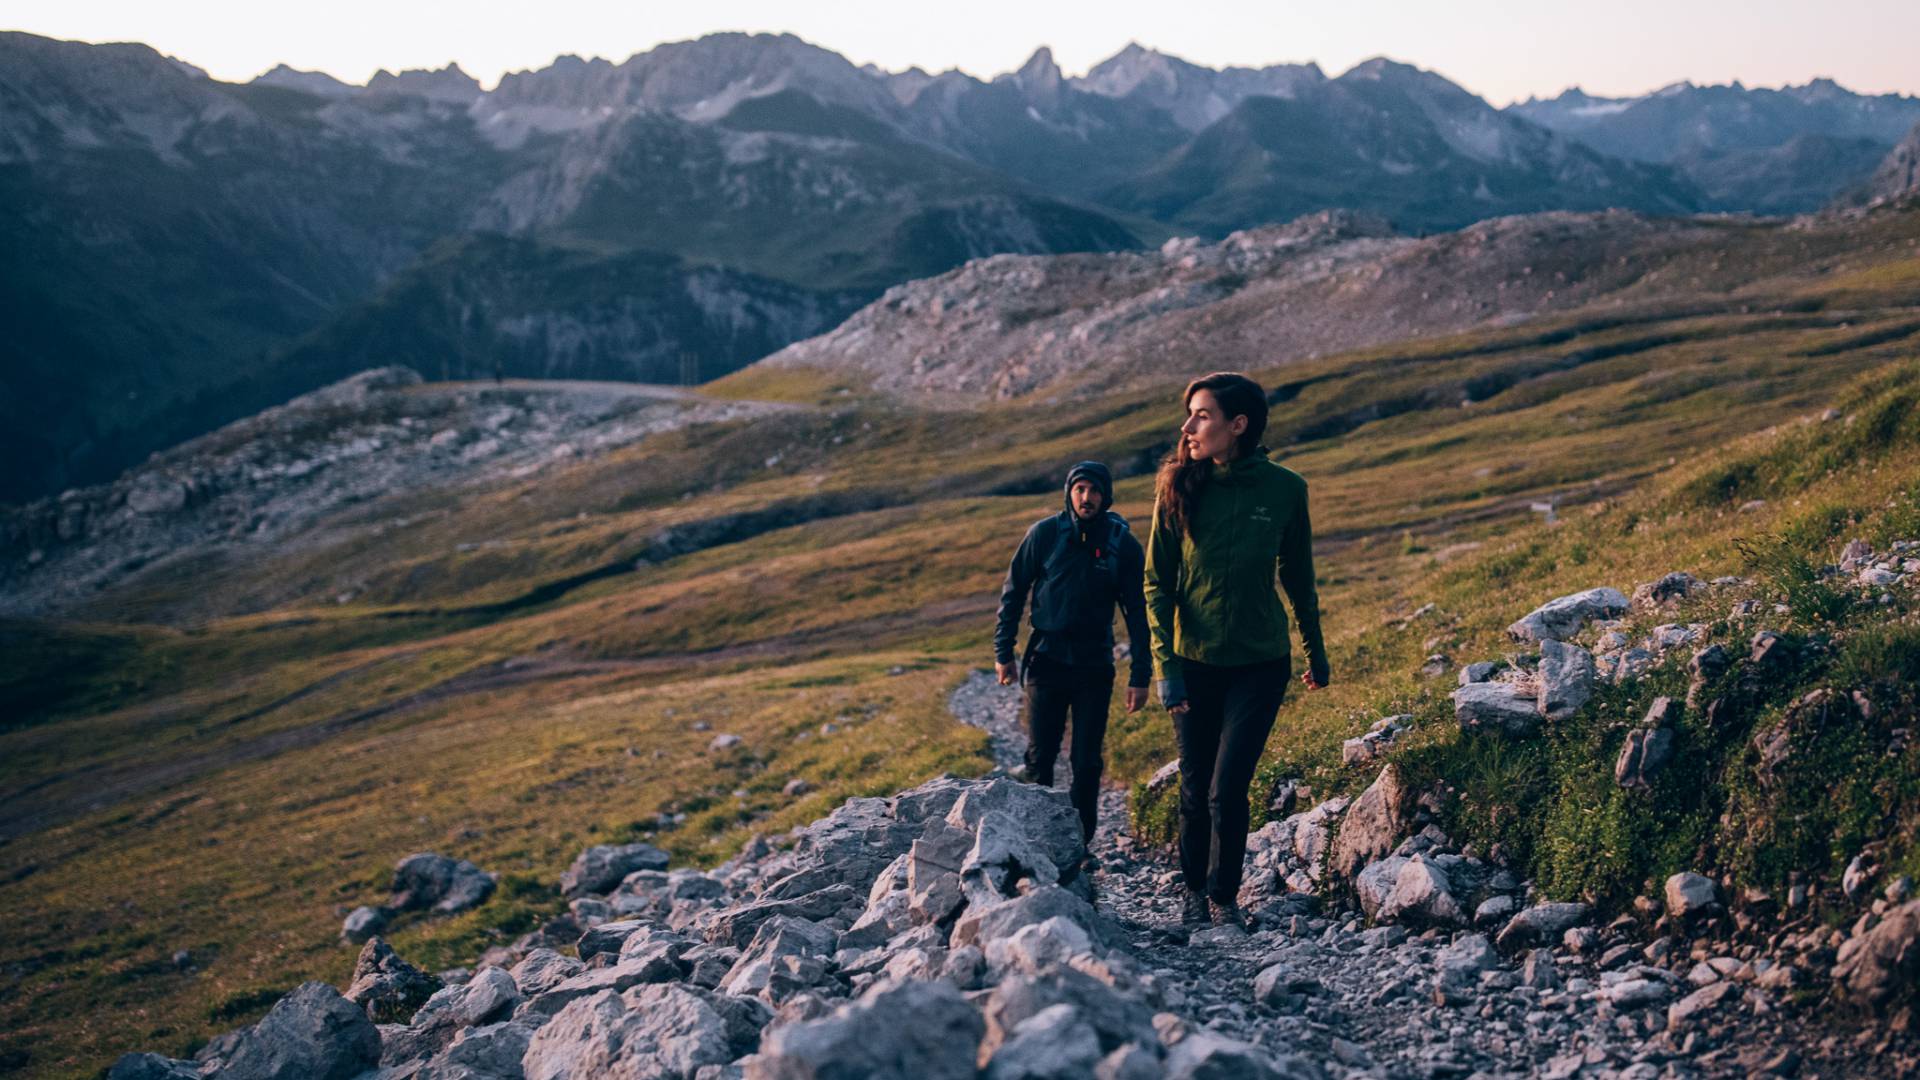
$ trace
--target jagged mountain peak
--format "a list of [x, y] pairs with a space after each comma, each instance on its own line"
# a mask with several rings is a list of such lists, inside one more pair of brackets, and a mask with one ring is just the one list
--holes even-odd
[[1377, 56], [1361, 62], [1337, 78], [1336, 82], [1371, 81], [1412, 91], [1471, 98], [1476, 101], [1484, 101], [1475, 94], [1437, 72], [1383, 56]]
[[1251, 96], [1296, 97], [1303, 89], [1327, 81], [1317, 64], [1279, 64], [1257, 69], [1237, 67], [1216, 70], [1131, 42], [1118, 53], [1093, 67], [1086, 76], [1068, 81], [1074, 88], [1106, 97], [1140, 102], [1166, 110], [1181, 127], [1198, 132], [1228, 114], [1237, 104]]
[[324, 97], [345, 97], [360, 91], [363, 87], [347, 83], [323, 71], [311, 71], [296, 69], [285, 63], [281, 63], [251, 80], [252, 84], [275, 86], [296, 90]]
[[462, 70], [457, 62], [449, 62], [445, 67], [438, 69], [409, 69], [396, 74], [383, 69], [377, 71], [367, 85], [366, 93], [370, 95], [410, 95], [453, 104], [470, 104], [484, 95], [480, 83]]
[[542, 127], [573, 126], [572, 121], [551, 114], [552, 109], [584, 112], [638, 107], [677, 112], [685, 118], [706, 121], [725, 116], [742, 100], [790, 89], [800, 90], [825, 103], [847, 106], [878, 116], [890, 116], [899, 108], [885, 76], [857, 66], [842, 56], [789, 33], [722, 32], [684, 41], [663, 43], [617, 64], [599, 60], [584, 62], [574, 58], [541, 69], [508, 74], [482, 105], [483, 121], [522, 106], [548, 110], [548, 114], [520, 118]]
[[165, 59], [181, 71], [190, 77], [202, 80], [210, 80], [211, 76], [205, 69], [177, 57], [166, 55]]
[[1064, 76], [1054, 59], [1049, 47], [1042, 44], [1016, 72], [1002, 76], [995, 81], [1007, 80], [1018, 86], [1029, 101], [1043, 109], [1051, 109], [1057, 104], [1065, 84]]
[[1123, 98], [1144, 90], [1168, 93], [1177, 91], [1183, 76], [1193, 77], [1207, 70], [1172, 55], [1143, 46], [1136, 42], [1130, 42], [1121, 51], [1090, 69], [1087, 75], [1074, 81], [1083, 89], [1110, 97]]

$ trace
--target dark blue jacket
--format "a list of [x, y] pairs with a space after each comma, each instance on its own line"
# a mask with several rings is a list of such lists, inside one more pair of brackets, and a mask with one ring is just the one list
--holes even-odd
[[1111, 504], [1111, 480], [1103, 464], [1083, 461], [1067, 474], [1068, 508], [1031, 526], [1012, 558], [1002, 590], [994, 642], [996, 662], [1013, 664], [1019, 623], [1030, 592], [1032, 634], [1028, 648], [1058, 662], [1078, 666], [1104, 666], [1112, 664], [1114, 610], [1117, 604], [1125, 619], [1131, 648], [1129, 686], [1144, 687], [1151, 682], [1151, 659], [1143, 593], [1144, 551], [1125, 518], [1107, 509], [1091, 521], [1081, 521], [1071, 508], [1071, 486], [1078, 479], [1092, 480]]

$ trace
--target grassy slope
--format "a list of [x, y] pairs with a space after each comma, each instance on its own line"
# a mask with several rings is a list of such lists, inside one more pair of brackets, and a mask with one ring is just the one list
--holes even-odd
[[[807, 821], [849, 794], [884, 791], [939, 770], [985, 768], [982, 740], [946, 720], [944, 693], [984, 652], [999, 569], [1024, 524], [1057, 506], [1053, 478], [1078, 457], [1149, 461], [1171, 427], [1168, 387], [1075, 404], [932, 414], [836, 393], [831, 379], [748, 373], [729, 379], [725, 391], [826, 403], [779, 417], [668, 436], [528, 482], [358, 511], [362, 523], [408, 517], [377, 534], [349, 526], [264, 558], [200, 560], [106, 599], [91, 615], [220, 606], [236, 613], [181, 627], [74, 625], [6, 628], [34, 648], [0, 650], [0, 713], [26, 718], [0, 733], [4, 789], [65, 806], [104, 790], [112, 803], [0, 847], [0, 966], [9, 981], [0, 1061], [41, 1073], [84, 1075], [131, 1046], [180, 1050], [263, 1011], [273, 992], [309, 976], [342, 979], [353, 956], [333, 938], [346, 905], [378, 899], [386, 870], [409, 850], [441, 849], [507, 875], [501, 894], [475, 914], [398, 931], [400, 949], [434, 964], [455, 964], [559, 907], [547, 884], [585, 842], [650, 834], [688, 860], [715, 862], [748, 834]], [[1282, 457], [1312, 480], [1336, 686], [1289, 701], [1269, 750], [1268, 775], [1302, 775], [1320, 792], [1357, 789], [1369, 775], [1338, 767], [1338, 744], [1387, 708], [1422, 718], [1401, 754], [1409, 769], [1463, 784], [1455, 827], [1519, 850], [1555, 891], [1621, 895], [1689, 851], [1637, 843], [1635, 807], [1615, 801], [1605, 830], [1566, 820], [1619, 739], [1608, 725], [1644, 704], [1625, 695], [1563, 738], [1506, 758], [1454, 735], [1441, 688], [1415, 674], [1433, 635], [1460, 661], [1503, 653], [1503, 626], [1548, 595], [1603, 582], [1626, 588], [1670, 570], [1740, 572], [1734, 538], [1780, 529], [1823, 562], [1848, 530], [1887, 534], [1906, 527], [1888, 497], [1914, 488], [1920, 467], [1899, 437], [1852, 448], [1881, 471], [1847, 470], [1809, 490], [1739, 460], [1808, 460], [1811, 452], [1740, 441], [1822, 408], [1911, 355], [1920, 259], [1896, 258], [1839, 272], [1820, 267], [1627, 327], [1595, 315], [1290, 365], [1268, 379], [1305, 385], [1274, 412], [1275, 443], [1307, 431]], [[719, 521], [715, 545], [515, 607], [533, 588], [659, 548], [664, 532]], [[1111, 772], [1133, 782], [1172, 754], [1163, 713], [1115, 718]], [[1694, 845], [1740, 846], [1709, 828], [1722, 804], [1661, 806]], [[747, 737], [746, 754], [711, 758], [695, 720]], [[1567, 523], [1544, 530], [1524, 507], [1546, 493], [1562, 495]], [[1141, 474], [1120, 482], [1120, 510], [1143, 521], [1149, 484]], [[1444, 624], [1383, 627], [1383, 616], [1434, 601]], [[1719, 467], [1739, 474], [1709, 499], [1687, 484]], [[1385, 418], [1328, 428], [1325, 419], [1376, 405]], [[819, 787], [798, 801], [778, 794], [790, 775]], [[1885, 222], [1894, 244], [1920, 228], [1910, 215]], [[1759, 515], [1728, 510], [1756, 494], [1772, 501]], [[191, 949], [197, 972], [174, 972], [167, 957]], [[660, 811], [689, 813], [681, 826], [655, 830]], [[1701, 759], [1738, 766], [1732, 743]]]

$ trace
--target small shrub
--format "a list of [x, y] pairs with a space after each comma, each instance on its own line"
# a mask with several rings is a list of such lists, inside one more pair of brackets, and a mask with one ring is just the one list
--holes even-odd
[[1788, 606], [1791, 617], [1806, 625], [1836, 622], [1844, 616], [1852, 603], [1847, 594], [1826, 582], [1797, 545], [1778, 535], [1765, 535], [1736, 541], [1747, 570], [1757, 575], [1773, 595], [1778, 596]]

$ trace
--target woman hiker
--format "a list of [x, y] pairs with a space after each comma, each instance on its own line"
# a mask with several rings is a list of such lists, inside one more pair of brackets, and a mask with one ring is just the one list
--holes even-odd
[[1280, 593], [1290, 600], [1306, 651], [1305, 685], [1318, 690], [1330, 679], [1316, 600], [1306, 482], [1297, 474], [1269, 460], [1261, 441], [1269, 410], [1264, 389], [1243, 374], [1222, 372], [1196, 380], [1185, 391], [1186, 418], [1176, 446], [1160, 469], [1147, 543], [1144, 591], [1161, 703], [1172, 713], [1180, 759], [1179, 852], [1185, 887], [1182, 923], [1247, 926], [1238, 902], [1249, 821], [1249, 787], [1292, 673], [1287, 620]]

